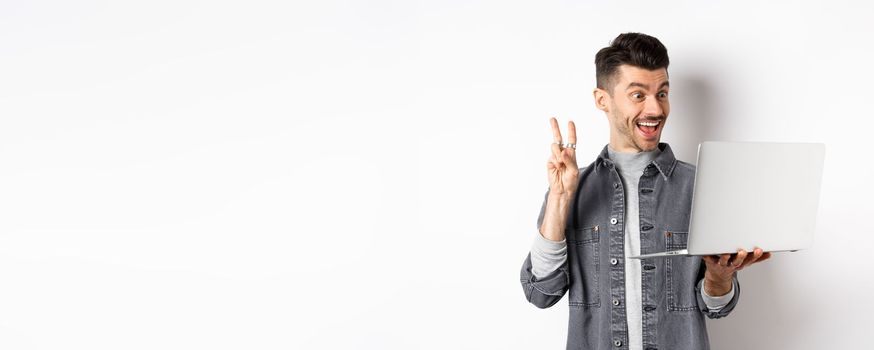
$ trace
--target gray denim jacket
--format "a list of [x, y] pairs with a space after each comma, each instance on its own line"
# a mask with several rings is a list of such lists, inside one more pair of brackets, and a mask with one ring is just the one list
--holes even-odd
[[[557, 270], [542, 279], [536, 278], [531, 271], [530, 252], [521, 269], [521, 283], [527, 300], [541, 309], [555, 305], [567, 292], [570, 312], [568, 330], [567, 349], [627, 349], [627, 325], [625, 308], [624, 239], [624, 190], [620, 175], [609, 158], [606, 145], [596, 160], [580, 170], [579, 186], [571, 206], [566, 225], [567, 261]], [[700, 290], [705, 268], [701, 257], [672, 257], [642, 259], [643, 343], [645, 349], [695, 350], [710, 349], [704, 317], [719, 318], [727, 316], [734, 308], [741, 294], [736, 276], [733, 282], [735, 290], [734, 298], [719, 311], [710, 311], [704, 302]], [[659, 143], [661, 153], [644, 171], [639, 181], [639, 205], [642, 254], [686, 248], [695, 166], [676, 159], [667, 143]], [[538, 231], [543, 220], [546, 203], [545, 198], [537, 222]]]

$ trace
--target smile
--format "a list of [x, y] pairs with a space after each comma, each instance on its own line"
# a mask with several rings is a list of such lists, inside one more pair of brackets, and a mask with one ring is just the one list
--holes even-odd
[[637, 125], [639, 132], [646, 138], [653, 138], [657, 136], [657, 132], [662, 121], [638, 121]]

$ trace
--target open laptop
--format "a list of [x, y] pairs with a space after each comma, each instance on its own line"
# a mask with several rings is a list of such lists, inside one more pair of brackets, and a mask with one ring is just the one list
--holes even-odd
[[712, 255], [735, 253], [740, 247], [749, 252], [758, 247], [767, 252], [792, 251], [808, 248], [812, 244], [820, 192], [825, 146], [820, 143], [707, 142], [703, 142], [699, 146], [688, 237], [687, 249], [629, 257], [639, 259], [645, 258], [693, 255]]

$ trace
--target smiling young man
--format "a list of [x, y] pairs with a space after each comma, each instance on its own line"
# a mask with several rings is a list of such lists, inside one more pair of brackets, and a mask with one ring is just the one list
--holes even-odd
[[657, 38], [639, 33], [624, 33], [598, 52], [595, 59], [597, 87], [593, 90], [596, 107], [606, 113], [610, 127], [610, 141], [593, 162], [584, 168], [577, 168], [575, 151], [576, 133], [574, 122], [568, 122], [568, 143], [564, 145], [556, 118], [550, 120], [554, 139], [547, 167], [549, 186], [537, 222], [539, 232], [521, 270], [521, 282], [527, 300], [540, 308], [550, 307], [568, 293], [570, 310], [567, 349], [709, 349], [704, 317], [717, 318], [729, 315], [741, 295], [735, 272], [771, 256], [758, 249], [750, 254], [741, 250], [737, 254], [701, 257], [677, 257], [634, 260], [628, 256], [685, 248], [686, 244], [695, 169], [693, 165], [675, 159], [668, 144], [659, 142], [670, 110], [667, 50]]

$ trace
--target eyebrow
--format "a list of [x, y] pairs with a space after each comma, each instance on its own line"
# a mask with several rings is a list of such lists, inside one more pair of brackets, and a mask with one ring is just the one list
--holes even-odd
[[[636, 82], [631, 82], [626, 89], [627, 90], [633, 87], [640, 87], [647, 90], [649, 89], [649, 86], [645, 84]], [[659, 86], [659, 90], [660, 89], [664, 87], [669, 87], [669, 83], [670, 82], [666, 81]]]

